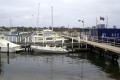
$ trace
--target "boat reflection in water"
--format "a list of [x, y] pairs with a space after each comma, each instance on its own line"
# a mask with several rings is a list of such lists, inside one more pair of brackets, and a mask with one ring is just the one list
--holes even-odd
[[[99, 57], [99, 55], [91, 53], [78, 53], [60, 54], [44, 54], [39, 52], [39, 54], [37, 53], [30, 54], [26, 53], [15, 54], [10, 54], [9, 60], [10, 62], [8, 65], [7, 60], [7, 56], [2, 57], [3, 62], [2, 69], [2, 74], [0, 75], [0, 79], [3, 80], [119, 80], [120, 78], [120, 69], [119, 65], [120, 63], [113, 63], [109, 60], [107, 60], [103, 58]], [[2, 56], [5, 55], [7, 54], [2, 54]], [[13, 57], [10, 56], [12, 55]], [[13, 56], [14, 55], [16, 56]]]

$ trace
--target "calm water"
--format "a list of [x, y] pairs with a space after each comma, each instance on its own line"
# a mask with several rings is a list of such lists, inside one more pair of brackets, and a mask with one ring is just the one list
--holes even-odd
[[8, 58], [6, 54], [4, 54], [6, 53], [2, 54], [2, 66], [1, 68], [2, 70], [0, 74], [0, 80], [120, 80], [120, 69], [119, 64], [120, 66], [120, 60], [118, 60], [118, 63], [114, 63], [111, 61], [103, 58], [96, 54], [89, 53], [85, 53], [63, 54], [42, 54], [38, 53], [30, 54], [24, 53], [14, 54], [16, 53], [10, 54], [9, 59]]

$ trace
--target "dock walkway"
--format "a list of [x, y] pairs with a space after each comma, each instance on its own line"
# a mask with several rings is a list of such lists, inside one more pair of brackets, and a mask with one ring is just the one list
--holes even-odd
[[[115, 53], [120, 54], [120, 47], [117, 47], [105, 44], [106, 43], [99, 43], [91, 41], [86, 40], [88, 41], [81, 39], [80, 38], [80, 42], [84, 42], [90, 45], [104, 49]], [[70, 36], [68, 36], [64, 35], [64, 37], [72, 39], [72, 37]], [[74, 37], [73, 38], [74, 40], [78, 41], [78, 38]]]

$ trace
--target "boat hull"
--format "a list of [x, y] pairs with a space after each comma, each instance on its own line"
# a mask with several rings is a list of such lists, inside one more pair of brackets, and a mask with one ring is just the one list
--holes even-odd
[[[21, 51], [23, 50], [19, 47], [11, 47], [13, 48], [9, 48], [9, 52], [12, 53], [20, 51]], [[1, 47], [1, 52], [3, 53], [7, 53], [8, 52], [8, 48], [6, 47]]]
[[1, 52], [5, 52], [4, 53], [8, 52], [8, 42], [9, 44], [9, 52], [13, 53], [11, 52], [17, 52], [22, 50], [20, 45], [13, 43], [4, 39], [0, 39], [0, 42]]
[[57, 50], [48, 49], [39, 47], [31, 46], [32, 50], [36, 51], [34, 52], [46, 53], [67, 53], [67, 50], [62, 51], [57, 49]]

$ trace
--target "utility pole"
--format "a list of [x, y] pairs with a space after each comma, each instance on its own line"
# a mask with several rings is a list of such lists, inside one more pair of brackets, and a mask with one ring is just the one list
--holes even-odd
[[83, 25], [83, 36], [85, 34], [84, 27], [84, 20], [82, 21]]

